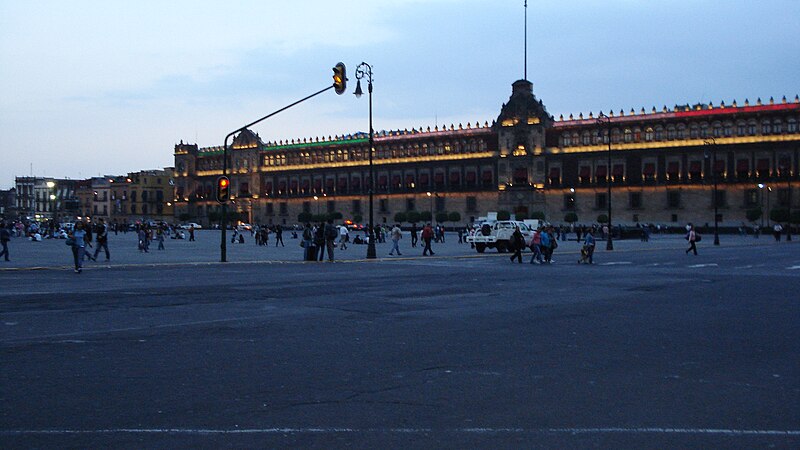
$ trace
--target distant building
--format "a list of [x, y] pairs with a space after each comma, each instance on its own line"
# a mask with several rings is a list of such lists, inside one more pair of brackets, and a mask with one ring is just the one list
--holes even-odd
[[130, 223], [153, 221], [165, 221], [170, 223], [174, 221], [173, 200], [174, 193], [173, 168], [157, 169], [129, 173], [126, 177], [108, 178], [110, 220], [120, 223]]
[[[399, 212], [457, 213], [461, 223], [471, 222], [489, 211], [507, 211], [522, 216], [545, 216], [550, 223], [564, 223], [569, 212], [577, 216], [578, 223], [595, 223], [604, 216], [611, 201], [614, 225], [712, 223], [715, 201], [719, 220], [725, 226], [739, 226], [751, 209], [798, 209], [800, 195], [794, 194], [800, 158], [800, 99], [778, 101], [687, 105], [607, 114], [601, 121], [593, 114], [554, 118], [534, 95], [531, 82], [522, 79], [513, 83], [512, 94], [495, 121], [386, 132], [376, 132], [374, 155], [375, 222], [392, 223]], [[230, 207], [254, 223], [291, 225], [298, 222], [299, 213], [341, 213], [344, 218], [364, 223], [368, 220], [369, 152], [366, 134], [263, 143], [259, 136], [246, 129], [235, 138], [226, 161], [234, 199]], [[200, 147], [182, 142], [174, 147], [176, 212], [207, 225], [209, 214], [220, 210], [214, 194], [216, 178], [223, 173], [222, 147]], [[719, 183], [716, 198], [712, 188], [714, 179]]]
[[16, 212], [20, 218], [39, 219], [53, 219], [62, 220], [73, 216], [77, 209], [76, 187], [79, 180], [59, 179], [48, 177], [16, 177], [15, 182], [16, 194]]
[[16, 188], [12, 188], [8, 190], [0, 190], [0, 217], [11, 219], [15, 219], [17, 217], [16, 212]]

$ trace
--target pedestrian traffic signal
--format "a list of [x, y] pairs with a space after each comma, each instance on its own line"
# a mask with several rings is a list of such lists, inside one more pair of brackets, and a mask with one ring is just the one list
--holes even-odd
[[340, 95], [344, 93], [346, 89], [346, 84], [347, 80], [346, 75], [346, 69], [343, 63], [340, 62], [334, 66], [333, 71], [333, 85], [336, 93]]
[[219, 203], [227, 203], [229, 199], [230, 195], [230, 182], [228, 176], [220, 176], [217, 181], [217, 187], [216, 198]]

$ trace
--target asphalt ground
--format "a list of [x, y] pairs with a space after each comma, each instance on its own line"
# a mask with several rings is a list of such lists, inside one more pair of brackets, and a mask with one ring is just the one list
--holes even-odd
[[577, 265], [578, 243], [561, 243], [550, 266], [510, 263], [507, 254], [479, 253], [451, 240], [435, 247], [436, 257], [423, 257], [404, 238], [403, 257], [386, 257], [391, 244], [378, 244], [378, 261], [364, 261], [365, 245], [336, 254], [341, 263], [303, 263], [298, 242], [287, 240], [285, 248], [259, 248], [250, 242], [229, 248], [230, 263], [218, 263], [219, 233], [200, 232], [196, 243], [169, 241], [163, 253], [138, 254], [132, 235], [111, 239], [112, 262], [90, 263], [80, 276], [70, 271], [70, 256], [63, 242], [19, 242], [19, 267], [4, 266], [0, 276], [0, 448], [799, 448], [800, 440], [800, 245], [727, 235], [716, 248], [706, 234], [696, 256], [684, 254], [686, 242], [678, 236], [657, 236], [648, 243], [618, 240], [610, 253], [599, 242], [595, 266]]

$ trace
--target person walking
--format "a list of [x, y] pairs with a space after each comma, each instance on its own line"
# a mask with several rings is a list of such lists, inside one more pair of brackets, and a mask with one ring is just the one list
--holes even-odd
[[285, 247], [282, 236], [283, 232], [282, 226], [277, 224], [275, 234], [276, 248], [280, 242], [281, 247]]
[[87, 236], [83, 222], [77, 222], [73, 231], [69, 236], [72, 240], [71, 250], [73, 255], [74, 263], [74, 273], [81, 273], [87, 240]]
[[313, 249], [312, 251], [314, 235], [311, 225], [307, 222], [304, 227], [302, 235], [303, 240], [304, 254], [304, 261], [309, 261], [313, 259], [309, 256], [317, 250]]
[[418, 240], [418, 236], [417, 234], [418, 232], [416, 223], [412, 223], [411, 230], [411, 246], [412, 248], [416, 248]]
[[536, 263], [541, 264], [543, 263], [541, 247], [541, 239], [542, 235], [541, 233], [541, 229], [536, 229], [533, 234], [531, 239], [530, 246], [533, 252], [530, 262], [530, 264]]
[[164, 241], [164, 232], [163, 227], [158, 227], [156, 231], [156, 238], [158, 242], [158, 250], [165, 250]]
[[328, 219], [327, 223], [324, 228], [325, 244], [326, 248], [328, 252], [328, 262], [334, 262], [334, 249], [336, 246], [336, 240], [339, 235], [337, 228], [333, 224], [333, 219]]
[[434, 254], [431, 247], [431, 241], [434, 235], [432, 227], [430, 223], [427, 223], [422, 230], [421, 237], [423, 241], [424, 245], [424, 249], [422, 255], [425, 256], [429, 253], [432, 257]]
[[314, 244], [317, 248], [318, 253], [317, 260], [322, 262], [325, 252], [325, 222], [320, 222], [317, 226], [314, 233]]
[[4, 256], [4, 261], [10, 261], [9, 255], [8, 244], [10, 240], [11, 234], [7, 227], [5, 222], [0, 222], [0, 245], [2, 245], [2, 252], [0, 252], [0, 256]]
[[579, 262], [579, 263], [584, 260], [589, 264], [593, 264], [593, 254], [595, 249], [596, 243], [593, 234], [590, 228], [585, 235], [583, 247], [584, 255]]
[[516, 226], [510, 241], [514, 252], [510, 259], [512, 263], [516, 258], [520, 264], [522, 262], [522, 251], [525, 245], [525, 241], [519, 226]]
[[393, 247], [389, 254], [389, 255], [393, 255], [396, 250], [398, 256], [402, 254], [399, 248], [399, 241], [402, 237], [402, 232], [398, 223], [392, 229], [390, 233], [391, 238]]
[[540, 246], [542, 255], [545, 260], [542, 262], [549, 264], [550, 262], [550, 257], [551, 241], [552, 239], [548, 229], [543, 229], [540, 236]]
[[684, 252], [688, 255], [689, 251], [693, 251], [694, 255], [697, 256], [697, 250], [696, 246], [697, 236], [694, 225], [690, 225], [688, 235], [687, 233], [687, 238], [689, 242], [689, 248]]
[[195, 230], [194, 225], [191, 225], [189, 229], [189, 241], [195, 241]]
[[777, 242], [780, 242], [781, 238], [781, 233], [783, 232], [783, 228], [781, 224], [780, 223], [776, 223], [773, 228], [773, 233], [774, 237]]
[[347, 243], [349, 240], [349, 235], [347, 227], [344, 225], [342, 225], [338, 227], [339, 233], [339, 249], [342, 250], [346, 250], [347, 248]]
[[108, 228], [103, 219], [101, 218], [98, 222], [95, 229], [96, 238], [97, 246], [94, 253], [93, 259], [96, 261], [97, 257], [101, 250], [101, 248], [105, 250], [106, 261], [110, 261], [110, 253], [108, 247]]

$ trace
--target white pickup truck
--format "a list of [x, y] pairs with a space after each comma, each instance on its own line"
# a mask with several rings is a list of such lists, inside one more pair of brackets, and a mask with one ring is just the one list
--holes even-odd
[[468, 243], [474, 243], [477, 252], [482, 253], [488, 248], [497, 248], [498, 252], [503, 253], [508, 251], [511, 247], [511, 236], [518, 225], [526, 243], [530, 241], [533, 231], [526, 222], [511, 220], [502, 221], [501, 220], [484, 222], [471, 233], [466, 239]]

